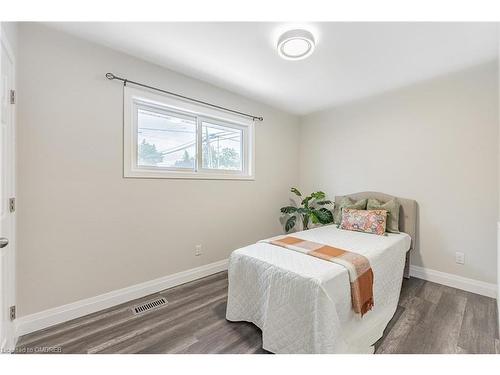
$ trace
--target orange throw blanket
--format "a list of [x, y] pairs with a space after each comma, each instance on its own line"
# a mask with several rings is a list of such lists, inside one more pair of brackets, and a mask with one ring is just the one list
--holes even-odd
[[290, 236], [285, 236], [269, 241], [269, 243], [278, 246], [297, 251], [319, 258], [344, 266], [348, 270], [350, 282], [352, 304], [354, 311], [362, 316], [372, 309], [374, 304], [373, 295], [373, 284], [374, 276], [369, 262], [367, 258], [359, 254], [330, 246], [305, 240]]

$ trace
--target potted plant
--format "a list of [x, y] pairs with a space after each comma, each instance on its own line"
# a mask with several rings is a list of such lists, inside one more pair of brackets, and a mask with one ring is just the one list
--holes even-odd
[[301, 207], [291, 206], [282, 207], [280, 211], [284, 215], [285, 223], [285, 230], [287, 233], [294, 228], [297, 222], [297, 217], [302, 221], [302, 230], [308, 230], [310, 221], [314, 224], [328, 224], [333, 222], [333, 215], [331, 211], [324, 206], [332, 205], [332, 201], [326, 199], [325, 193], [320, 191], [312, 193], [304, 198], [298, 188], [291, 188], [291, 192], [293, 193], [301, 199]]

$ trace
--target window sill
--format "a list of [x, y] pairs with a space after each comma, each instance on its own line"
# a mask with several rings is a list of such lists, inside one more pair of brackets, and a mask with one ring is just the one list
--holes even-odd
[[190, 180], [188, 179], [209, 180], [245, 180], [250, 181], [255, 180], [255, 176], [251, 175], [232, 174], [230, 173], [206, 173], [184, 172], [163, 172], [149, 171], [138, 170], [134, 171], [126, 171], [123, 177], [126, 178], [149, 179], [183, 179]]

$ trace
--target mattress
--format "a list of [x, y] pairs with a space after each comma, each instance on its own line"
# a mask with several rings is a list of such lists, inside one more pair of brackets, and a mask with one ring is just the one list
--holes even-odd
[[291, 250], [261, 242], [235, 250], [230, 257], [228, 274], [229, 284], [226, 318], [231, 321], [250, 321], [262, 330], [263, 348], [274, 353], [373, 353], [373, 345], [382, 335], [384, 329], [396, 311], [401, 287], [406, 252], [410, 247], [411, 237], [404, 233], [381, 236], [338, 229], [334, 224], [292, 234], [296, 237], [356, 252], [368, 258], [374, 274], [374, 308], [362, 317], [352, 311], [349, 277], [346, 269], [340, 265]]

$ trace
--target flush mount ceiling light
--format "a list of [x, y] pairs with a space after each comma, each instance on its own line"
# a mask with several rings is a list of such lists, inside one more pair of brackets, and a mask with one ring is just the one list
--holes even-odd
[[312, 33], [303, 29], [293, 29], [295, 30], [290, 30], [284, 33], [279, 37], [277, 47], [279, 55], [284, 59], [293, 60], [299, 60], [304, 59], [311, 55], [315, 47], [315, 40]]

